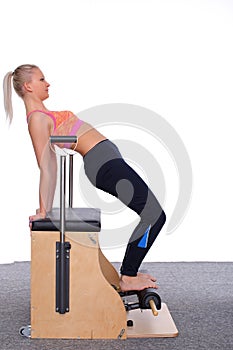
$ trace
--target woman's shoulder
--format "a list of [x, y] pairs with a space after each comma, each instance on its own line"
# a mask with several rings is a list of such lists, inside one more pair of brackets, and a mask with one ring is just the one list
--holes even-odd
[[29, 130], [32, 128], [40, 128], [43, 126], [48, 127], [51, 131], [52, 133], [52, 130], [55, 130], [56, 123], [56, 119], [52, 112], [47, 110], [40, 110], [36, 109], [38, 110], [33, 110], [29, 113], [27, 115], [27, 121]]
[[46, 110], [34, 109], [36, 110], [33, 110], [28, 113], [27, 112], [27, 116], [26, 114], [27, 119], [31, 117], [33, 115], [42, 115], [40, 114], [52, 115], [53, 113], [52, 111]]
[[33, 119], [38, 118], [42, 115], [40, 114], [46, 115], [50, 117], [54, 120], [55, 119], [54, 115], [52, 111], [44, 110], [35, 109], [35, 110], [30, 111], [26, 116], [27, 122], [29, 122], [29, 121], [32, 117], [33, 115]]

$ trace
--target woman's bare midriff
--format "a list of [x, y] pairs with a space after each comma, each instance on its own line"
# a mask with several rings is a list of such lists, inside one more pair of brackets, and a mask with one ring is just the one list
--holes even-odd
[[75, 150], [83, 156], [97, 144], [102, 141], [106, 139], [106, 137], [99, 132], [93, 127], [89, 124], [84, 122], [80, 128], [77, 134], [78, 139], [78, 143], [75, 149]]

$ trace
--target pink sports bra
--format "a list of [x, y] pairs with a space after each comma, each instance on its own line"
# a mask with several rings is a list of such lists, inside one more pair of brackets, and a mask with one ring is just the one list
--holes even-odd
[[34, 110], [27, 114], [27, 122], [28, 122], [31, 115], [35, 112], [40, 112], [49, 116], [53, 121], [54, 127], [53, 134], [58, 135], [76, 135], [77, 132], [80, 127], [83, 123], [84, 122], [80, 119], [70, 111], [48, 111], [38, 110]]

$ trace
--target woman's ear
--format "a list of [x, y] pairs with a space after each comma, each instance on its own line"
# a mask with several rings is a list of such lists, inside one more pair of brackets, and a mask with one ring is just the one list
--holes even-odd
[[25, 82], [23, 85], [24, 90], [27, 92], [32, 92], [32, 89], [30, 83]]

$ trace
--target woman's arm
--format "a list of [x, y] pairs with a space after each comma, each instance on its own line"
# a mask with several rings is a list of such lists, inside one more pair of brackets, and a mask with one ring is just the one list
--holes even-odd
[[52, 150], [50, 146], [49, 138], [51, 134], [53, 129], [53, 125], [51, 123], [51, 119], [43, 114], [36, 112], [31, 116], [28, 127], [36, 157], [40, 172], [39, 199], [40, 207], [36, 215], [31, 216], [30, 219], [32, 221], [39, 218], [43, 218], [46, 216], [46, 212], [50, 211], [52, 208], [53, 200], [56, 186], [57, 170], [57, 166], [56, 155]]

